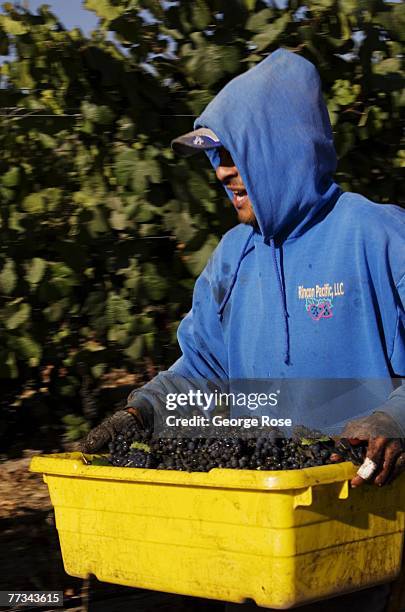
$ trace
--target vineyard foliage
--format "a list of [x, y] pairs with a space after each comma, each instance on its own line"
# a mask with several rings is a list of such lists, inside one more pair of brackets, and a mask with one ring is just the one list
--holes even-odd
[[175, 158], [168, 143], [175, 136], [192, 129], [193, 119], [229, 79], [247, 70], [279, 46], [298, 52], [318, 66], [334, 131], [339, 163], [336, 179], [346, 190], [356, 191], [380, 203], [400, 203], [400, 174], [405, 160], [400, 151], [400, 115], [404, 78], [401, 66], [405, 5], [377, 0], [289, 0], [285, 8], [277, 8], [276, 3], [251, 0], [179, 0], [175, 2], [152, 0], [85, 0], [84, 7], [98, 14], [99, 28], [87, 37], [79, 29], [67, 30], [45, 4], [36, 14], [10, 3], [3, 4], [0, 25], [0, 116], [0, 377], [17, 391], [44, 386], [43, 371], [52, 372], [53, 392], [64, 398], [77, 398], [84, 375], [95, 381], [113, 368], [142, 369], [146, 357], [160, 368], [169, 365], [177, 353], [175, 331], [179, 320], [189, 308], [193, 284], [223, 232], [235, 222], [231, 209], [204, 155], [185, 160]]

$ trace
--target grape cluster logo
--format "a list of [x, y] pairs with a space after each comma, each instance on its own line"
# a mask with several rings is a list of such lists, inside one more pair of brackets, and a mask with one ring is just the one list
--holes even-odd
[[318, 321], [323, 318], [327, 319], [333, 317], [333, 313], [332, 310], [333, 306], [332, 299], [306, 299], [306, 309], [309, 314], [313, 320]]

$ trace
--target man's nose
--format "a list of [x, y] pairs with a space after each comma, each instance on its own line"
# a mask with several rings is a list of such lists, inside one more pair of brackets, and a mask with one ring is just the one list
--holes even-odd
[[232, 165], [225, 165], [221, 164], [217, 167], [216, 171], [216, 175], [219, 181], [226, 183], [231, 179], [237, 176], [238, 172], [236, 166]]

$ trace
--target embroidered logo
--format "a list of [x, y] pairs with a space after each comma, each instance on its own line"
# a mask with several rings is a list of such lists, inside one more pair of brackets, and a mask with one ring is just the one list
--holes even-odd
[[298, 298], [301, 300], [305, 300], [305, 309], [313, 321], [318, 321], [321, 319], [331, 319], [334, 315], [334, 302], [335, 298], [344, 296], [344, 282], [339, 282], [337, 283], [326, 283], [322, 285], [316, 285], [313, 287], [306, 287], [303, 285], [298, 285]]
[[193, 140], [193, 144], [199, 146], [203, 145], [204, 143], [204, 139], [199, 136], [196, 136]]

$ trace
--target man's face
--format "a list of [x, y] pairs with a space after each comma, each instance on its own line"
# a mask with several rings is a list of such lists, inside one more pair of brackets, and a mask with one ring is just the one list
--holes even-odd
[[220, 163], [216, 170], [216, 176], [225, 186], [233, 192], [233, 204], [237, 212], [238, 218], [241, 223], [252, 225], [257, 225], [257, 221], [254, 212], [252, 204], [249, 198], [241, 177], [229, 152], [223, 147], [219, 148]]

